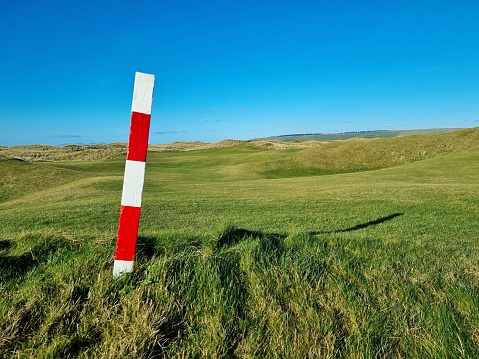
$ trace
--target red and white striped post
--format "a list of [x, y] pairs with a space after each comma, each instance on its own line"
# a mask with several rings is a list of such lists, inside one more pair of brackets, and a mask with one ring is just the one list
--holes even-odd
[[146, 161], [151, 113], [154, 83], [155, 78], [154, 75], [136, 72], [135, 76], [129, 137], [121, 204], [118, 233], [113, 272], [113, 277], [117, 278], [124, 272], [131, 272], [133, 268], [139, 224]]

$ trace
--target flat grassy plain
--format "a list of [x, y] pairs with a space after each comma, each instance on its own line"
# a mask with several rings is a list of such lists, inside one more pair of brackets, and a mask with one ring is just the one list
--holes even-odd
[[125, 158], [112, 150], [101, 160], [79, 161], [80, 156], [68, 161], [33, 162], [15, 158], [15, 150], [0, 148], [0, 357], [29, 358], [237, 358], [479, 358], [479, 128], [440, 134], [385, 139], [337, 141], [310, 146], [276, 149], [274, 144], [233, 141], [217, 148], [176, 151], [153, 146], [148, 156], [135, 271], [113, 281], [112, 271]]

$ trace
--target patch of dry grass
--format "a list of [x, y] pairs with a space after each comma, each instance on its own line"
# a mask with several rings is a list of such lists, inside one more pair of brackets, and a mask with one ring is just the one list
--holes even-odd
[[40, 145], [25, 145], [9, 147], [0, 147], [0, 156], [4, 156], [9, 158], [20, 159], [25, 161], [34, 162], [65, 161], [94, 161], [108, 159], [124, 155], [126, 155], [126, 144], [119, 143], [104, 145], [70, 145], [62, 146]]

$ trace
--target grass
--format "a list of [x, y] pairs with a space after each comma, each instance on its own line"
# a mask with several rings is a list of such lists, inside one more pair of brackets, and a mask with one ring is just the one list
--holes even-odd
[[479, 356], [479, 190], [479, 128], [450, 133], [379, 140], [334, 142], [310, 147], [273, 150], [242, 141], [223, 148], [149, 153], [135, 271], [113, 282], [112, 269], [124, 164], [124, 156], [97, 161], [24, 162], [5, 157], [0, 164], [0, 357], [41, 358], [177, 357], [232, 358], [473, 358]]

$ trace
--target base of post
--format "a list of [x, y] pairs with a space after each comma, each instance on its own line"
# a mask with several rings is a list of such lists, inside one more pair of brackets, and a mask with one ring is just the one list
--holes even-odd
[[119, 277], [124, 273], [126, 272], [127, 273], [132, 272], [133, 268], [133, 265], [134, 261], [115, 260], [114, 262], [113, 273], [113, 278], [115, 279]]

